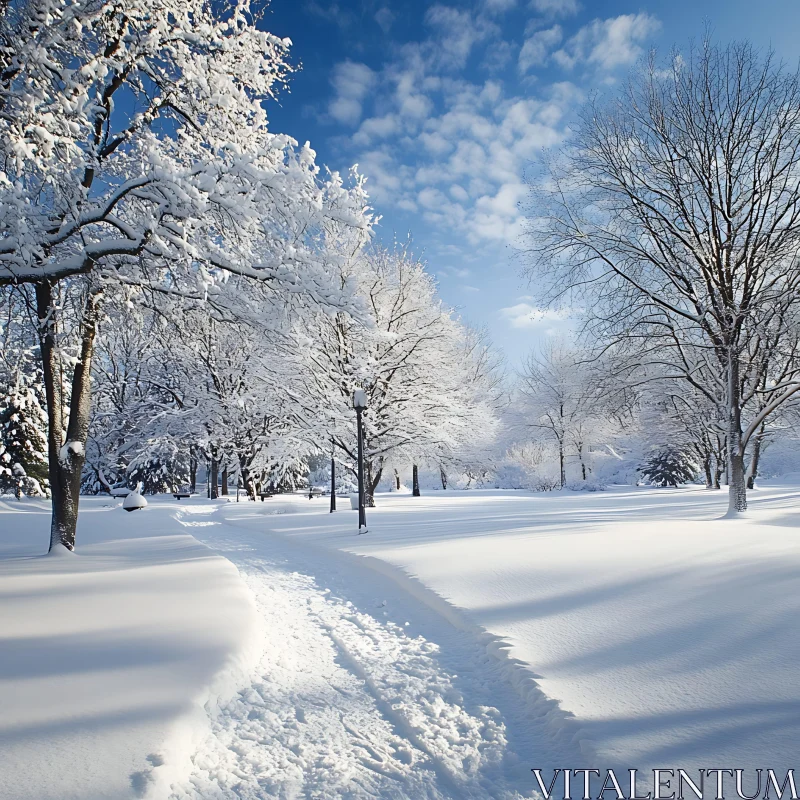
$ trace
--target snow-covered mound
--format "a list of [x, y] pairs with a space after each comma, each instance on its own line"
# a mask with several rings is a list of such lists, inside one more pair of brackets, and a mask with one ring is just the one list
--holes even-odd
[[122, 508], [127, 511], [130, 512], [144, 508], [148, 505], [147, 501], [139, 491], [133, 491], [128, 493], [124, 499], [122, 504]]
[[108, 500], [83, 498], [76, 554], [59, 547], [45, 557], [49, 532], [49, 511], [44, 502], [0, 503], [0, 795], [5, 800], [93, 800], [167, 796], [165, 784], [187, 770], [195, 739], [208, 727], [204, 704], [222, 702], [237, 691], [236, 676], [247, 667], [256, 624], [251, 597], [232, 564], [199, 543], [166, 512], [148, 515], [146, 530], [140, 515], [117, 514]]

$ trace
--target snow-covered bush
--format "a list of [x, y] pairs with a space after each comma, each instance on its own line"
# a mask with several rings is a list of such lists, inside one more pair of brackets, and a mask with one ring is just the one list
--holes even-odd
[[48, 496], [47, 418], [36, 392], [31, 386], [22, 385], [23, 376], [17, 375], [17, 385], [9, 389], [0, 399], [0, 492], [14, 494], [18, 497], [23, 495]]
[[589, 492], [604, 491], [607, 485], [600, 481], [593, 479], [589, 480], [583, 481], [569, 481], [564, 487], [572, 491], [585, 491]]
[[673, 447], [664, 447], [653, 454], [640, 468], [641, 474], [649, 484], [662, 487], [676, 487], [681, 484], [691, 482], [697, 477], [697, 467], [685, 453]]

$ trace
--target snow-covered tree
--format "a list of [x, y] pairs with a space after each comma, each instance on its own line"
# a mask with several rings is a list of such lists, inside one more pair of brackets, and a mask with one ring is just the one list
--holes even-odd
[[12, 492], [18, 497], [25, 495], [46, 495], [48, 484], [46, 427], [47, 419], [34, 387], [26, 384], [22, 375], [18, 374], [16, 383], [0, 396], [0, 492]]
[[316, 409], [315, 426], [308, 434], [322, 452], [332, 439], [347, 469], [353, 470], [357, 458], [352, 398], [355, 388], [364, 388], [369, 404], [364, 413], [368, 495], [370, 502], [387, 466], [423, 460], [438, 465], [457, 455], [466, 444], [490, 441], [495, 432], [494, 393], [496, 389], [489, 364], [493, 364], [484, 339], [470, 334], [438, 297], [432, 277], [406, 247], [385, 248], [375, 245], [353, 259], [340, 278], [352, 284], [368, 310], [365, 322], [343, 315], [318, 315], [315, 327], [306, 329], [299, 348], [305, 363], [302, 398]]
[[696, 466], [688, 455], [674, 446], [669, 445], [663, 447], [651, 455], [646, 462], [640, 469], [642, 474], [649, 483], [662, 487], [676, 487], [683, 483], [693, 481], [696, 475]]
[[605, 385], [600, 363], [587, 352], [571, 346], [564, 340], [554, 339], [547, 342], [541, 350], [530, 354], [520, 375], [521, 381], [518, 414], [522, 416], [521, 425], [533, 432], [541, 432], [552, 441], [558, 450], [559, 482], [562, 488], [567, 484], [567, 459], [576, 459], [581, 478], [585, 482], [591, 467], [587, 460], [590, 448], [604, 446], [610, 429], [607, 411], [607, 396], [610, 390]]
[[648, 389], [643, 393], [640, 413], [643, 429], [651, 446], [658, 446], [667, 442], [692, 459], [702, 469], [707, 489], [719, 489], [721, 478], [726, 468], [726, 446], [725, 425], [720, 423], [720, 409], [709, 402], [706, 396], [686, 385], [683, 381], [667, 379], [646, 385]]
[[256, 27], [257, 9], [247, 0], [221, 4], [203, 0], [132, 1], [117, 5], [85, 1], [21, 0], [0, 8], [0, 38], [16, 43], [4, 52], [0, 79], [0, 284], [33, 284], [48, 415], [48, 455], [53, 507], [51, 543], [73, 548], [90, 413], [90, 377], [97, 330], [107, 292], [125, 286], [224, 304], [227, 275], [235, 275], [266, 282], [276, 293], [299, 293], [333, 309], [350, 308], [348, 288], [330, 281], [334, 255], [327, 244], [342, 228], [367, 234], [370, 222], [360, 178], [348, 189], [338, 174], [321, 177], [312, 148], [268, 130], [265, 103], [285, 81], [290, 70], [287, 59], [288, 43]]

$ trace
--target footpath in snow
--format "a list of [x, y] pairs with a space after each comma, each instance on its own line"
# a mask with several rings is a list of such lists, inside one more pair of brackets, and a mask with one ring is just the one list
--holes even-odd
[[[712, 766], [785, 770], [795, 766], [800, 737], [800, 497], [797, 486], [766, 485], [751, 493], [749, 513], [742, 519], [725, 521], [726, 494], [696, 487], [678, 490], [620, 488], [597, 493], [433, 492], [422, 498], [385, 494], [368, 514], [369, 535], [355, 536], [351, 511], [328, 515], [323, 501], [301, 501], [292, 507], [226, 506], [221, 513], [227, 524], [253, 531], [272, 531], [271, 540], [286, 541], [323, 564], [335, 553], [354, 553], [363, 570], [414, 593], [438, 618], [449, 617], [466, 629], [476, 626], [510, 645], [508, 654], [534, 676], [543, 694], [559, 703], [563, 715], [549, 714], [548, 734], [563, 726], [562, 740], [580, 741], [581, 754], [592, 754], [590, 767], [647, 770], [658, 767], [708, 768]], [[553, 762], [535, 745], [522, 750], [528, 766], [549, 768]], [[588, 766], [573, 755], [557, 764]]]
[[[519, 687], [508, 680], [513, 666], [502, 653], [492, 654], [493, 637], [477, 637], [454, 626], [401, 587], [366, 569], [350, 556], [300, 548], [284, 540], [225, 521], [229, 507], [185, 506], [176, 517], [236, 564], [255, 598], [265, 624], [262, 634], [264, 653], [252, 684], [232, 702], [211, 712], [212, 729], [195, 757], [191, 778], [175, 791], [175, 798], [302, 797], [325, 798], [515, 798], [532, 796], [531, 756], [534, 752], [549, 763], [566, 756], [572, 764], [585, 761], [572, 733], [553, 721], [561, 715], [554, 703], [545, 700], [528, 676], [518, 675]], [[237, 522], [261, 509], [245, 505], [231, 513]]]
[[[501, 643], [435, 612], [413, 592], [364, 567], [352, 555], [302, 547], [268, 532], [273, 512], [292, 509], [191, 501], [180, 503], [158, 498], [143, 511], [127, 515], [114, 502], [92, 499], [84, 505], [77, 554], [34, 556], [46, 547], [48, 515], [44, 504], [7, 502], [0, 507], [3, 542], [0, 565], [4, 580], [0, 598], [0, 705], [3, 709], [0, 773], [8, 783], [3, 799], [197, 798], [517, 798], [533, 796], [532, 753], [544, 764], [585, 762], [578, 729], [539, 691], [531, 677], [507, 658]], [[260, 524], [249, 531], [242, 518], [257, 512]]]

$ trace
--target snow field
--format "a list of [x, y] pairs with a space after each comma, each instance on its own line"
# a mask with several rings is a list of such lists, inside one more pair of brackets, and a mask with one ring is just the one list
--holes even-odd
[[800, 492], [796, 486], [776, 483], [751, 492], [751, 509], [742, 520], [723, 520], [727, 495], [697, 487], [678, 490], [619, 488], [600, 493], [446, 492], [415, 498], [383, 494], [368, 515], [370, 534], [357, 537], [349, 513], [326, 514], [322, 502], [308, 502], [303, 512], [271, 518], [231, 505], [222, 510], [228, 523], [266, 531], [308, 553], [321, 567], [341, 551], [362, 557], [354, 562], [396, 583], [462, 631], [490, 636], [484, 644], [518, 668], [505, 668], [499, 684], [517, 683], [517, 697], [531, 691], [524, 724], [540, 734], [523, 749], [531, 768], [571, 765], [648, 769], [676, 764], [687, 769], [717, 764], [783, 769], [793, 766], [800, 735], [800, 645], [796, 623], [800, 609]]
[[800, 737], [797, 618], [800, 607], [800, 490], [779, 485], [754, 491], [747, 519], [724, 521], [725, 496], [693, 489], [678, 492], [622, 489], [591, 495], [456, 491], [417, 498], [384, 496], [369, 514], [370, 534], [357, 537], [355, 511], [328, 514], [325, 499], [253, 503], [153, 500], [146, 509], [128, 515], [110, 501], [89, 500], [82, 514], [79, 555], [30, 556], [45, 549], [48, 516], [43, 503], [0, 503], [0, 743], [0, 775], [10, 776], [4, 800], [143, 797], [149, 800], [265, 800], [269, 798], [515, 798], [535, 796], [531, 768], [634, 767], [790, 768]]

